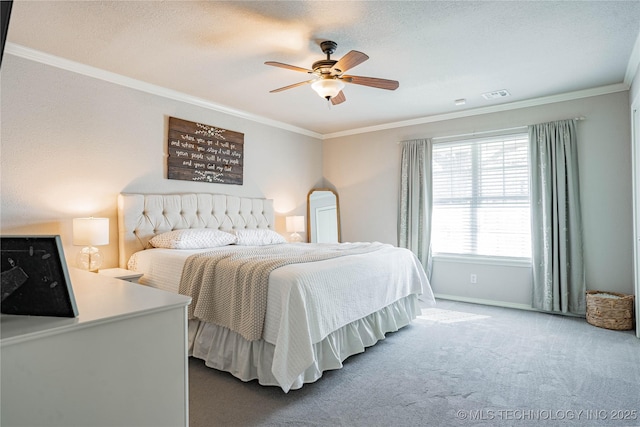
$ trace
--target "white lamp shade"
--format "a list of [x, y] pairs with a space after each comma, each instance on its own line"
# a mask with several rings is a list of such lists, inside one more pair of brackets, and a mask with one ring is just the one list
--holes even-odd
[[312, 89], [318, 93], [322, 98], [331, 98], [337, 95], [344, 88], [345, 84], [341, 81], [337, 79], [322, 79], [316, 81], [311, 85]]
[[299, 232], [305, 232], [304, 216], [287, 216], [286, 219], [286, 228], [287, 232], [292, 232], [290, 233]]
[[73, 245], [82, 246], [92, 246], [105, 245], [109, 244], [109, 222], [108, 218], [96, 218], [90, 217], [88, 218], [77, 218], [73, 219]]

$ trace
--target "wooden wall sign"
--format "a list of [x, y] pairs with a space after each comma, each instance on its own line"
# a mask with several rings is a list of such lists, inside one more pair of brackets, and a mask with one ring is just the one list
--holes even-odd
[[168, 179], [195, 181], [241, 185], [243, 184], [243, 156], [244, 134], [194, 122], [169, 117], [168, 148]]

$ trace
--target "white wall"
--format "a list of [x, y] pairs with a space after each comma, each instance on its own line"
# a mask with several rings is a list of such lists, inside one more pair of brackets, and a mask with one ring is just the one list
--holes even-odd
[[[276, 229], [285, 232], [284, 217], [289, 214], [306, 215], [306, 195], [311, 188], [322, 185], [322, 147], [319, 139], [125, 87], [11, 55], [5, 54], [0, 75], [1, 91], [0, 230], [1, 234], [61, 234], [68, 263], [73, 265], [79, 248], [72, 246], [72, 218], [82, 216], [102, 216], [110, 218], [110, 246], [101, 248], [105, 254], [105, 267], [117, 266], [117, 232], [116, 199], [119, 192], [206, 192], [272, 198], [278, 215]], [[166, 180], [167, 129], [170, 116], [244, 133], [244, 181], [243, 186]]]
[[[342, 234], [344, 241], [376, 240], [397, 245], [397, 210], [401, 149], [398, 142], [403, 140], [463, 134], [509, 128], [585, 115], [586, 119], [578, 123], [580, 183], [581, 187], [584, 233], [584, 250], [587, 288], [633, 293], [632, 244], [632, 224], [629, 93], [625, 91], [610, 94], [494, 113], [434, 122], [324, 140], [323, 149], [324, 173], [326, 181], [340, 194]], [[485, 265], [435, 260], [432, 281], [434, 292], [464, 298], [492, 301], [518, 306], [530, 306], [531, 300], [530, 267]], [[477, 274], [478, 283], [473, 285], [468, 282], [471, 273]]]

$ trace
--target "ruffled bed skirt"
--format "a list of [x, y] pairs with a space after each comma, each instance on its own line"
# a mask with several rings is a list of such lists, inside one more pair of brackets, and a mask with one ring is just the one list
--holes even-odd
[[226, 328], [195, 320], [189, 321], [189, 355], [203, 360], [208, 367], [228, 372], [243, 381], [258, 380], [260, 385], [279, 386], [286, 392], [293, 389], [299, 389], [306, 383], [316, 382], [326, 370], [340, 369], [344, 360], [350, 356], [364, 351], [366, 347], [372, 346], [379, 340], [384, 339], [386, 333], [396, 331], [410, 323], [420, 312], [417, 295], [410, 295], [362, 319], [352, 322], [328, 335], [325, 339], [313, 345], [314, 361], [306, 370], [300, 372], [291, 384], [280, 384], [272, 373], [275, 346], [263, 340], [247, 341], [238, 334]]

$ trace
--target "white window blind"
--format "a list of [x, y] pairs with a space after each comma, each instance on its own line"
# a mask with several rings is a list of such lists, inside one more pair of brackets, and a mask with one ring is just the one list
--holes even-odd
[[438, 143], [434, 144], [432, 169], [433, 189], [432, 246], [434, 253], [531, 258], [528, 155], [528, 134], [517, 134], [497, 137]]

